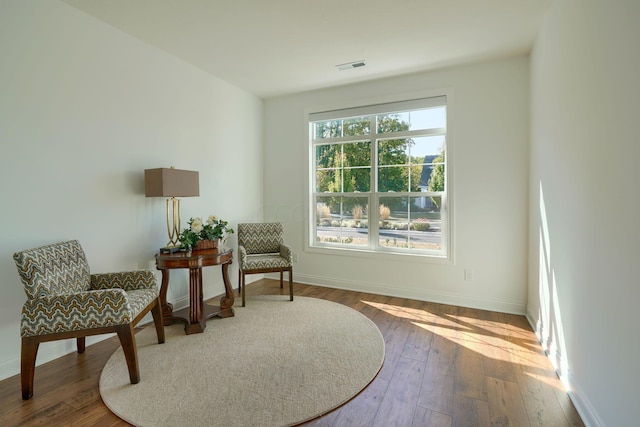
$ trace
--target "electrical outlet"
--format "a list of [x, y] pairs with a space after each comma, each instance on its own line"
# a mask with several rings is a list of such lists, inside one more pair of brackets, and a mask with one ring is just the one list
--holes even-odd
[[467, 281], [473, 281], [473, 270], [471, 269], [465, 269], [464, 272], [464, 280]]

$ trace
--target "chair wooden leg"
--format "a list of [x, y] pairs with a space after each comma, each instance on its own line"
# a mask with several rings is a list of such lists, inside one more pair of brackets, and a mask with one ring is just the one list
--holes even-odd
[[165, 333], [163, 321], [162, 314], [161, 304], [159, 298], [158, 298], [156, 303], [151, 311], [154, 321], [158, 342], [160, 344], [165, 343]]
[[280, 271], [280, 288], [283, 289], [283, 271]]
[[22, 337], [21, 356], [21, 376], [22, 398], [24, 400], [30, 399], [33, 395], [34, 382], [35, 364], [39, 345], [39, 341], [37, 337]]
[[292, 269], [290, 269], [289, 272], [289, 285], [290, 297], [290, 301], [293, 301], [293, 288], [292, 273]]
[[86, 345], [86, 341], [85, 337], [79, 337], [76, 339], [77, 343], [77, 351], [80, 355], [81, 354], [85, 352]]
[[137, 356], [137, 352], [135, 340], [134, 327], [130, 324], [116, 326], [116, 331], [119, 338], [128, 367], [131, 384], [137, 384], [140, 380], [139, 370]]
[[241, 285], [242, 289], [241, 293], [242, 299], [242, 307], [245, 307], [245, 297], [246, 289], [245, 274], [243, 270], [241, 273]]
[[242, 293], [242, 279], [241, 281], [242, 272], [240, 269], [238, 272], [238, 295], [240, 296]]

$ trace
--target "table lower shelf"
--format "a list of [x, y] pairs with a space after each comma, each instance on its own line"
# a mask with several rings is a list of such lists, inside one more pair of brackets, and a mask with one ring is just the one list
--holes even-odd
[[213, 318], [213, 317], [226, 318], [234, 316], [234, 312], [232, 307], [223, 309], [219, 306], [204, 304], [202, 315], [199, 321], [192, 323], [190, 321], [190, 308], [188, 307], [175, 311], [169, 316], [164, 316], [164, 322], [166, 326], [176, 322], [180, 322], [185, 324], [185, 334], [199, 333], [203, 332], [206, 327], [206, 320]]

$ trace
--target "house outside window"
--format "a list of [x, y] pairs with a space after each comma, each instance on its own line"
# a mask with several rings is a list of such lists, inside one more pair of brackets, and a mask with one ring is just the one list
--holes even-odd
[[451, 190], [447, 179], [449, 156], [447, 149], [447, 97], [435, 97], [309, 114], [310, 149], [309, 206], [309, 247], [353, 251], [407, 254], [448, 258], [450, 250], [450, 219], [448, 202]]

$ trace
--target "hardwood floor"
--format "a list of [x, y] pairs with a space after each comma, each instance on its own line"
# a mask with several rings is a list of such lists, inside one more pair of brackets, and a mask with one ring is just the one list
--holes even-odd
[[[308, 427], [377, 426], [584, 426], [582, 422], [524, 317], [398, 298], [298, 284], [294, 284], [294, 295], [327, 299], [352, 307], [370, 318], [380, 328], [386, 344], [386, 357], [381, 371], [368, 387], [348, 403], [325, 415], [304, 425]], [[129, 425], [110, 412], [100, 398], [98, 383], [102, 367], [119, 344], [116, 337], [88, 347], [84, 355], [70, 354], [36, 368], [34, 397], [28, 401], [21, 400], [19, 375], [0, 382], [0, 425], [5, 426], [125, 426]], [[265, 279], [247, 285], [247, 294], [288, 294], [287, 286], [281, 290], [277, 281]], [[223, 318], [208, 322], [224, 322]]]

